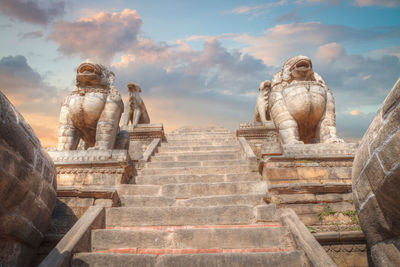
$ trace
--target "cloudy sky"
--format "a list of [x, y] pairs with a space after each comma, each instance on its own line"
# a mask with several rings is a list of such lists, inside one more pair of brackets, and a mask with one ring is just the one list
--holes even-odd
[[144, 90], [142, 94], [152, 122], [163, 122], [167, 132], [184, 125], [220, 125], [235, 130], [241, 122], [251, 122], [259, 82], [271, 78], [287, 58], [300, 54], [311, 57], [315, 71], [321, 75], [335, 95], [338, 133], [343, 138], [359, 138], [367, 128], [382, 101], [400, 75], [400, 0], [306, 0], [250, 1], [227, 0], [215, 1], [184, 1], [170, 0], [148, 1], [112, 1], [106, 0], [86, 1], [0, 0], [0, 88], [29, 122], [45, 146], [52, 146], [56, 143], [59, 111], [62, 100], [75, 87], [75, 71], [81, 60], [90, 59], [106, 64], [115, 72], [117, 87], [126, 100], [128, 82], [138, 82]]

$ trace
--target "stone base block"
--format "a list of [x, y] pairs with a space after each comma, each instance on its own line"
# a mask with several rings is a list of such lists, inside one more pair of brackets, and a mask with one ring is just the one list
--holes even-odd
[[263, 176], [263, 180], [269, 181], [271, 184], [290, 183], [305, 183], [309, 182], [324, 183], [340, 182], [347, 183], [351, 183], [352, 162], [354, 158], [354, 154], [357, 148], [357, 144], [349, 143], [342, 143], [338, 144], [321, 144], [299, 145], [284, 145], [282, 155], [271, 154], [267, 148], [262, 148], [263, 159], [259, 166]]
[[57, 170], [57, 184], [60, 186], [77, 186], [100, 185], [105, 185], [112, 186], [129, 182], [132, 176], [133, 166], [131, 159], [127, 150], [76, 150], [72, 151], [50, 151], [49, 154], [53, 159]]

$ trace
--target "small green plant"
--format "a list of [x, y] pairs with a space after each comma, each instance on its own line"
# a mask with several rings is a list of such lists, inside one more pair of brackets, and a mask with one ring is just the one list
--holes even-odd
[[352, 210], [344, 210], [346, 211], [342, 211], [341, 213], [347, 216], [349, 216], [354, 224], [359, 224], [358, 219], [356, 215], [356, 212]]
[[318, 231], [316, 229], [311, 226], [307, 226], [308, 230], [312, 233], [316, 233]]
[[[350, 218], [353, 224], [359, 225], [358, 219], [354, 210], [348, 210], [335, 212], [328, 204], [327, 209], [327, 211], [321, 212], [317, 214], [320, 221], [321, 221], [326, 217], [330, 215], [333, 215], [341, 213], [342, 214]], [[328, 224], [332, 225], [336, 225], [336, 223], [331, 222]]]
[[328, 205], [327, 208], [328, 211], [327, 212], [328, 215], [334, 215], [336, 212], [332, 209], [333, 208]]
[[123, 203], [122, 201], [121, 206], [124, 207], [125, 205], [124, 201]]

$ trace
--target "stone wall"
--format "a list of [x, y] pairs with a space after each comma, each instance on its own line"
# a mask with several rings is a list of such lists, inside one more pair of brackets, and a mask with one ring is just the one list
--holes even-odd
[[400, 266], [400, 193], [400, 79], [399, 79], [394, 86], [384, 101], [377, 114], [363, 138], [359, 149], [355, 157], [353, 166], [352, 177], [353, 189], [355, 204], [362, 229], [365, 233], [370, 250], [370, 259], [377, 266]]
[[0, 265], [27, 266], [36, 248], [42, 240], [48, 228], [49, 221], [56, 202], [56, 173], [54, 165], [31, 128], [5, 96], [0, 91], [0, 217]]

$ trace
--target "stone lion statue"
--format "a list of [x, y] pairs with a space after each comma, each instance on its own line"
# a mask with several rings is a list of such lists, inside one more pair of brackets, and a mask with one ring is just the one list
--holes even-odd
[[286, 61], [281, 71], [277, 72], [273, 78], [271, 91], [269, 95], [269, 108], [271, 117], [278, 131], [283, 144], [322, 143], [334, 143], [343, 142], [343, 140], [337, 138], [336, 132], [335, 113], [335, 107], [333, 95], [319, 74], [313, 71], [311, 60], [305, 56], [300, 55], [291, 58]]
[[115, 77], [114, 73], [110, 71], [102, 65], [90, 62], [83, 62], [77, 67], [76, 83], [76, 87], [66, 99], [62, 105], [59, 122], [58, 150], [76, 150], [80, 140], [84, 141], [86, 147], [98, 149], [113, 149], [119, 129], [119, 123], [121, 115], [124, 109], [123, 103], [118, 91], [113, 85]]
[[271, 88], [271, 82], [268, 80], [261, 82], [258, 89], [259, 90], [259, 94], [257, 99], [253, 118], [254, 122], [261, 122], [264, 124], [271, 120], [268, 106], [269, 100], [269, 96]]
[[124, 126], [128, 126], [130, 122], [134, 128], [139, 124], [146, 124], [150, 123], [150, 119], [145, 105], [140, 95], [141, 90], [140, 86], [134, 83], [130, 83], [127, 85], [129, 92], [129, 101], [127, 102], [125, 107]]

